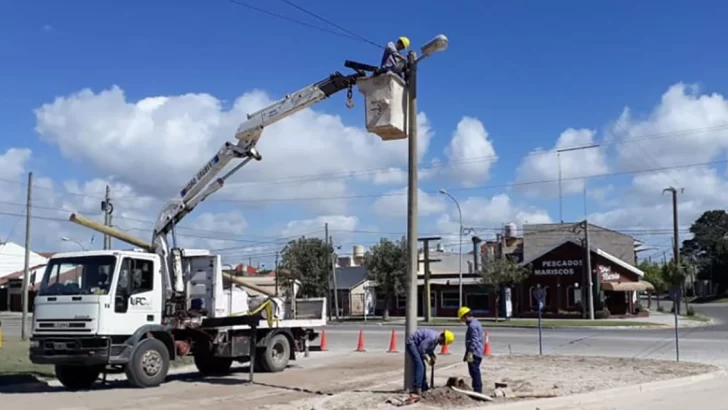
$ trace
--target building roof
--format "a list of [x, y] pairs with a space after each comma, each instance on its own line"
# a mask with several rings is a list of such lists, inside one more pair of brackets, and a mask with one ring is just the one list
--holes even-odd
[[[644, 276], [644, 272], [630, 264], [600, 249], [590, 245], [590, 251], [627, 270], [641, 277]], [[550, 247], [542, 252], [520, 263], [521, 267], [527, 265], [543, 257], [554, 250], [565, 244], [570, 243], [582, 247], [582, 244], [575, 240], [571, 239], [566, 239]]]
[[[0, 278], [4, 278], [6, 276], [22, 270], [24, 269], [24, 261], [25, 249], [24, 247], [12, 242], [6, 242], [4, 243], [0, 243]], [[36, 252], [31, 251], [29, 261], [30, 267], [47, 263], [48, 258], [44, 257]]]
[[[340, 290], [349, 290], [359, 285], [367, 280], [368, 276], [368, 271], [363, 267], [358, 266], [354, 267], [336, 267], [336, 288]], [[333, 289], [333, 281], [331, 285]]]
[[[468, 273], [470, 270], [469, 262], [472, 262], [472, 253], [469, 255], [463, 252], [462, 259], [462, 265], [459, 262], [460, 258], [458, 253], [451, 252], [430, 251], [429, 254], [430, 259], [440, 259], [440, 262], [431, 262], [430, 267], [430, 271], [432, 275], [458, 273], [461, 267], [463, 273]], [[419, 263], [418, 275], [424, 275], [424, 263]], [[424, 259], [424, 255], [420, 252], [420, 260]]]

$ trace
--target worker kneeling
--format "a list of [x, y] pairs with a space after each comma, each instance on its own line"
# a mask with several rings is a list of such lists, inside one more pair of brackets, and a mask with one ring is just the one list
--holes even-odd
[[419, 396], [422, 392], [429, 389], [426, 376], [426, 363], [433, 367], [436, 359], [435, 350], [438, 345], [450, 345], [455, 339], [454, 334], [448, 330], [441, 332], [432, 329], [422, 328], [414, 332], [406, 341], [406, 351], [412, 361], [413, 365], [412, 396]]
[[483, 356], [484, 343], [483, 336], [483, 329], [481, 324], [477, 319], [473, 317], [470, 308], [462, 306], [458, 311], [458, 319], [467, 326], [467, 330], [466, 334], [465, 343], [466, 352], [463, 361], [467, 363], [469, 373], [472, 380], [472, 385], [473, 391], [482, 394], [483, 390], [482, 379], [480, 368]]

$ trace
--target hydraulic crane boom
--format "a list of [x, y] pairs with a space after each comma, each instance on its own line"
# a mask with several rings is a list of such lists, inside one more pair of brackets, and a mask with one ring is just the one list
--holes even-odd
[[[256, 148], [264, 128], [315, 104], [344, 89], [349, 89], [348, 99], [351, 99], [351, 89], [359, 78], [366, 76], [365, 72], [359, 67], [350, 67], [356, 70], [355, 74], [346, 75], [336, 72], [325, 79], [286, 96], [269, 106], [247, 116], [247, 120], [238, 127], [236, 134], [237, 143], [225, 142], [212, 159], [201, 168], [186, 185], [179, 197], [166, 203], [159, 215], [153, 233], [152, 242], [156, 253], [169, 263], [174, 274], [165, 271], [167, 279], [174, 275], [174, 292], [183, 292], [183, 285], [179, 254], [169, 258], [167, 236], [170, 232], [174, 235], [174, 227], [201, 202], [223, 187], [225, 181], [246, 164], [254, 159], [259, 161], [263, 158]], [[216, 177], [234, 158], [243, 160], [221, 177]], [[167, 289], [173, 284], [167, 283]]]

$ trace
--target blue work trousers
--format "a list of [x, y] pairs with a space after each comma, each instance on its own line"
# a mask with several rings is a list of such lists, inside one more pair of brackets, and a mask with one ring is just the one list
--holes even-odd
[[472, 362], [468, 364], [468, 369], [470, 376], [472, 380], [472, 385], [473, 391], [483, 394], [482, 376], [481, 375], [480, 366], [482, 361], [482, 357], [474, 356]]
[[426, 392], [429, 388], [426, 376], [427, 376], [426, 365], [424, 359], [420, 354], [416, 345], [408, 343], [406, 346], [406, 351], [413, 363], [413, 380], [412, 385], [413, 389], [419, 389]]

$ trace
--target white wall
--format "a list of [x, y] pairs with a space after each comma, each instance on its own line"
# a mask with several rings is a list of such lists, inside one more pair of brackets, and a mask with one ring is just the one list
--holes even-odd
[[[24, 269], [24, 260], [25, 248], [12, 242], [8, 242], [0, 245], [0, 278], [10, 274]], [[47, 263], [48, 259], [36, 253], [31, 251], [29, 262], [30, 267]]]

